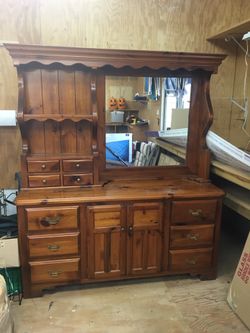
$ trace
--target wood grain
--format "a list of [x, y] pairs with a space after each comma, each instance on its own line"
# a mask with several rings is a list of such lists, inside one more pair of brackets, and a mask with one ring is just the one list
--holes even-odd
[[[149, 6], [145, 6], [145, 1], [141, 0], [136, 1], [130, 0], [122, 2], [117, 0], [100, 1], [76, 0], [49, 1], [35, 0], [6, 0], [1, 2], [0, 20], [1, 24], [0, 35], [0, 40], [17, 41], [23, 43], [91, 47], [177, 51], [206, 52], [225, 52], [225, 42], [213, 44], [206, 41], [207, 37], [249, 18], [249, 0], [229, 0], [225, 2], [218, 0], [211, 1], [205, 0], [197, 0], [190, 2], [169, 1], [155, 0]], [[17, 83], [16, 74], [9, 56], [6, 51], [0, 48], [0, 102], [1, 108], [16, 108], [17, 102]], [[230, 98], [233, 86], [234, 56], [230, 55], [231, 60], [227, 60], [221, 67], [219, 73], [211, 84], [212, 96]], [[239, 130], [239, 126], [230, 127], [231, 110], [222, 112], [226, 118], [218, 116], [221, 109], [214, 106], [215, 120], [216, 118], [214, 129], [224, 137], [230, 138], [237, 144], [244, 145], [246, 140], [240, 138], [244, 136]], [[13, 158], [12, 152], [19, 150], [18, 134], [13, 135], [12, 129], [5, 129], [1, 137], [1, 157], [5, 160], [9, 159], [13, 170], [19, 170], [19, 158], [17, 153]], [[0, 168], [1, 187], [16, 187], [12, 172], [6, 172], [6, 168]], [[2, 145], [6, 147], [12, 147], [12, 149], [2, 148]]]

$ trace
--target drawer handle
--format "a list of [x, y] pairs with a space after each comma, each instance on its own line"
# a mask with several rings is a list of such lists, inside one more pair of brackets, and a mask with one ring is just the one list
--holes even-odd
[[42, 164], [41, 167], [43, 170], [46, 169], [46, 164]]
[[194, 240], [195, 241], [199, 239], [199, 234], [194, 234], [190, 233], [186, 235], [186, 238], [190, 240]]
[[40, 220], [40, 222], [42, 225], [46, 227], [49, 226], [58, 224], [60, 222], [61, 218], [60, 216], [56, 216], [54, 217], [45, 217]]
[[46, 178], [45, 180], [44, 178], [42, 181], [43, 184], [46, 184], [47, 182]]
[[56, 251], [60, 249], [60, 246], [55, 244], [50, 244], [49, 246], [48, 244], [48, 249], [51, 251]]
[[80, 164], [78, 162], [75, 166], [76, 168], [80, 168]]
[[186, 259], [186, 263], [190, 265], [196, 265], [197, 263], [196, 259]]
[[58, 278], [62, 272], [60, 271], [48, 271], [48, 275], [53, 278]]
[[80, 183], [81, 182], [81, 178], [79, 177], [77, 177], [76, 180], [77, 183]]
[[203, 217], [202, 210], [200, 209], [194, 210], [190, 209], [189, 212], [192, 216], [197, 217], [203, 218], [201, 217]]

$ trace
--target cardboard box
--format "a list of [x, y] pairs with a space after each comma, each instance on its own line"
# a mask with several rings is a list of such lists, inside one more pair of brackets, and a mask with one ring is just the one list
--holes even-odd
[[18, 239], [16, 238], [9, 238], [4, 239], [0, 239], [0, 268], [9, 267], [16, 267], [20, 266], [19, 258], [18, 243]]
[[250, 330], [250, 232], [248, 237], [241, 256], [233, 279], [231, 283], [227, 298], [228, 303], [232, 309], [239, 317]]

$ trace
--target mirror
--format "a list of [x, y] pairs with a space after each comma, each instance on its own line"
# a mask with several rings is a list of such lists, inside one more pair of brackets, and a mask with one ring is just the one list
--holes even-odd
[[137, 167], [179, 165], [185, 165], [186, 148], [191, 92], [191, 78], [175, 77], [147, 77], [125, 76], [106, 76], [105, 81], [105, 99], [106, 161], [106, 168], [119, 167], [127, 168], [130, 167]]

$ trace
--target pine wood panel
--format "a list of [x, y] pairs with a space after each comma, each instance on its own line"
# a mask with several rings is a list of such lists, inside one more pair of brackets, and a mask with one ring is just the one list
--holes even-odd
[[[177, 2], [173, 0], [166, 2], [158, 0], [147, 6], [143, 0], [122, 2], [115, 0], [102, 1], [74, 0], [51, 1], [13, 0], [7, 0], [1, 3], [0, 22], [1, 22], [0, 39], [25, 43], [57, 45], [68, 45], [92, 47], [159, 50], [210, 52], [225, 52], [225, 43], [212, 44], [206, 41], [206, 37], [248, 18], [249, 4], [248, 0], [229, 0], [225, 2], [219, 1], [197, 0], [193, 2]], [[2, 108], [16, 108], [17, 102], [16, 75], [10, 59], [6, 51], [0, 49], [1, 54], [0, 61], [0, 104]], [[13, 150], [1, 148], [1, 155], [4, 160], [11, 159], [13, 165], [12, 170], [19, 170], [19, 157], [17, 153], [15, 158], [10, 157], [14, 148], [17, 152], [19, 143], [16, 139], [19, 135], [13, 135], [12, 129], [6, 129], [1, 141], [3, 146], [7, 146]], [[230, 91], [232, 87], [232, 74], [234, 70], [233, 64], [224, 63], [221, 67], [219, 74], [211, 86], [215, 84], [216, 88], [211, 90], [220, 94], [222, 85]], [[6, 172], [5, 168], [0, 168], [1, 187], [16, 187], [13, 177], [13, 172]], [[229, 135], [229, 129], [225, 130], [224, 120], [218, 119], [215, 129], [225, 137]], [[229, 125], [230, 112], [226, 120]], [[215, 115], [221, 111], [215, 109]], [[223, 74], [226, 78], [221, 80]], [[238, 132], [238, 128], [232, 130]], [[221, 132], [220, 126], [224, 127]], [[225, 96], [230, 97], [229, 93]]]
[[99, 278], [118, 277], [124, 275], [125, 271], [126, 245], [125, 247], [126, 236], [125, 229], [124, 208], [119, 205], [108, 205], [104, 206], [98, 206], [88, 207], [88, 220], [90, 233], [89, 252], [89, 275], [93, 278]]
[[42, 71], [41, 69], [42, 81], [42, 91], [43, 105], [44, 113], [47, 114], [58, 114], [59, 112], [59, 98], [58, 77], [58, 71], [56, 70], [47, 70], [43, 69]]
[[75, 79], [74, 72], [72, 71], [60, 70], [58, 71], [59, 89], [59, 101], [60, 113], [63, 114], [75, 114]]
[[42, 87], [41, 74], [41, 73], [40, 69], [36, 69], [38, 70], [34, 70], [28, 71], [23, 74], [24, 88], [24, 98], [25, 104], [24, 109], [24, 113], [31, 114], [40, 114], [44, 112], [43, 109]]

